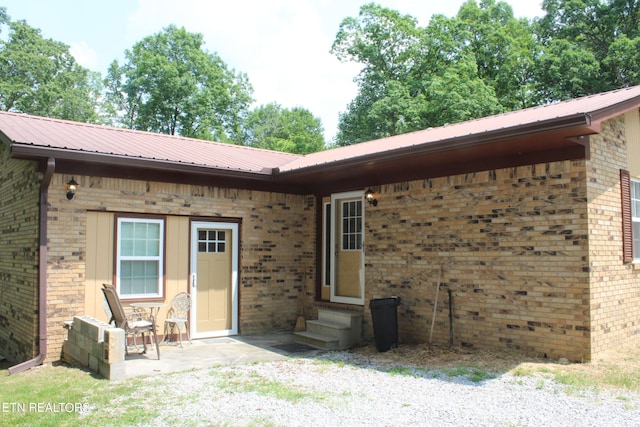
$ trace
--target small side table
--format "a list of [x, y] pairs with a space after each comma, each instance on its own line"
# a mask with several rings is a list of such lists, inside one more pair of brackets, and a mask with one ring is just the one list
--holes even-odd
[[160, 308], [166, 307], [166, 303], [162, 302], [135, 302], [130, 304], [131, 307], [149, 309], [150, 311], [150, 315], [155, 319], [157, 318], [156, 317], [159, 312]]

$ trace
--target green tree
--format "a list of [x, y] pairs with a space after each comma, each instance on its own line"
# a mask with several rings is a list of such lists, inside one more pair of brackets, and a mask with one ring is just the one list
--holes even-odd
[[203, 38], [201, 34], [187, 32], [184, 28], [169, 26], [159, 33], [145, 38], [125, 52], [126, 63], [121, 66], [116, 62], [112, 63], [105, 80], [106, 96], [110, 110], [118, 114], [115, 122], [129, 128], [210, 140], [241, 143], [242, 123], [248, 112], [248, 108], [252, 101], [252, 89], [245, 74], [229, 69], [220, 57], [203, 49]]
[[0, 110], [11, 111], [84, 122], [100, 122], [97, 110], [101, 88], [100, 75], [78, 65], [65, 44], [41, 37], [40, 30], [31, 27], [24, 21], [10, 21], [5, 8], [0, 8], [0, 24], [5, 24], [8, 28], [7, 40], [0, 40]]
[[287, 109], [275, 103], [271, 103], [256, 108], [249, 113], [245, 123], [244, 140], [246, 144], [253, 147], [299, 154], [306, 154], [323, 150], [325, 145], [321, 120], [313, 116], [311, 112], [301, 107], [295, 107], [291, 109]]
[[536, 81], [540, 90], [540, 102], [563, 99], [595, 93], [627, 86], [640, 84], [638, 47], [640, 46], [640, 0], [544, 0], [542, 7], [547, 14], [536, 22], [536, 33], [542, 44], [542, 52], [538, 61]]
[[490, 81], [485, 81], [479, 76], [469, 23], [457, 18], [447, 18], [441, 15], [434, 16], [427, 28], [419, 28], [415, 18], [372, 4], [362, 6], [358, 18], [347, 18], [342, 22], [331, 51], [342, 61], [354, 61], [364, 65], [358, 79], [359, 93], [340, 117], [336, 145], [345, 145], [488, 115], [504, 110]]
[[479, 5], [474, 0], [470, 0], [461, 6], [457, 16], [464, 26], [469, 36], [469, 43], [474, 56], [477, 68], [477, 76], [487, 85], [493, 88], [502, 106], [510, 110], [526, 108], [535, 104], [534, 66], [536, 47], [532, 26], [528, 19], [515, 19], [511, 6], [503, 1], [489, 0], [482, 0]]

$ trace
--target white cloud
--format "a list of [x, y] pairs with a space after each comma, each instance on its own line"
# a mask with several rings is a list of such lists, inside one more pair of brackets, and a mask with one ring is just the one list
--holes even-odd
[[79, 42], [72, 43], [69, 50], [75, 59], [78, 64], [82, 66], [91, 70], [98, 70], [98, 55], [96, 51], [90, 47], [86, 41]]

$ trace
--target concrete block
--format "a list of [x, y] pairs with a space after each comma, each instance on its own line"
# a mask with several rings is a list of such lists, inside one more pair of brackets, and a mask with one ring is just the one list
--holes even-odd
[[97, 342], [103, 342], [104, 336], [104, 331], [107, 325], [104, 323], [90, 316], [77, 316], [74, 320], [78, 319], [81, 323], [81, 333], [91, 340]]
[[75, 364], [79, 364], [86, 367], [89, 365], [88, 360], [88, 353], [81, 348], [66, 340], [63, 344], [63, 354], [64, 360], [70, 363]]
[[91, 355], [101, 360], [104, 359], [104, 351], [105, 343], [103, 342], [94, 342], [90, 341], [90, 347], [88, 351]]
[[100, 364], [102, 361], [98, 358], [93, 355], [89, 354], [88, 357], [88, 362], [89, 369], [95, 372], [99, 372], [99, 368]]
[[125, 358], [125, 334], [123, 329], [117, 328], [110, 328], [105, 331], [105, 338], [103, 359], [110, 363], [114, 363], [123, 362]]
[[126, 376], [126, 367], [124, 361], [116, 363], [111, 364], [104, 362], [100, 363], [100, 368], [98, 372], [100, 375], [109, 380], [116, 381], [124, 380]]

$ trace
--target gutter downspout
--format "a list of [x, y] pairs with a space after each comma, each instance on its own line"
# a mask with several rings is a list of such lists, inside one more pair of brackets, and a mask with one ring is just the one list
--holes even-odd
[[11, 367], [8, 370], [10, 374], [16, 374], [38, 365], [42, 364], [46, 357], [47, 345], [47, 329], [46, 325], [47, 303], [47, 263], [48, 253], [47, 248], [48, 234], [47, 230], [48, 212], [48, 191], [55, 168], [55, 158], [49, 157], [47, 161], [47, 166], [40, 189], [39, 224], [39, 285], [38, 302], [39, 324], [39, 338], [38, 355], [32, 359]]

